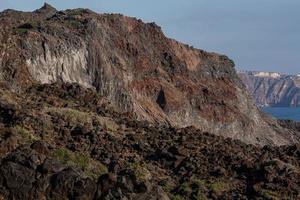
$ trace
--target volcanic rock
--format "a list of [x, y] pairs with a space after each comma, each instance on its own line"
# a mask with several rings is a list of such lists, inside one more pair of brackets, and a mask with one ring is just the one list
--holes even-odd
[[[11, 102], [1, 105], [1, 109], [8, 107], [13, 103], [13, 120], [7, 123], [5, 112], [0, 112], [0, 140], [1, 144], [0, 157], [0, 195], [1, 199], [128, 199], [163, 199], [167, 200], [172, 199], [300, 199], [300, 144], [278, 147], [270, 146], [260, 147], [201, 131], [193, 127], [181, 128], [138, 121], [132, 116], [126, 113], [120, 113], [92, 88], [85, 88], [76, 84], [67, 84], [57, 83], [49, 85], [34, 84], [25, 91], [13, 92], [6, 88], [0, 88], [2, 102]], [[74, 129], [84, 126], [90, 124], [89, 132], [83, 134], [72, 134]], [[8, 138], [15, 138], [14, 143], [7, 148], [4, 144], [8, 144]]]
[[235, 71], [233, 61], [226, 56], [215, 53], [210, 53], [188, 46], [166, 37], [159, 26], [154, 23], [145, 24], [141, 20], [120, 15], [104, 14], [98, 14], [86, 9], [79, 9], [58, 11], [46, 3], [42, 8], [33, 12], [7, 11], [0, 13], [0, 80], [8, 83], [13, 91], [22, 91], [37, 82], [42, 84], [59, 82], [72, 83], [77, 83], [88, 88], [95, 88], [100, 95], [106, 97], [119, 112], [133, 113], [136, 120], [154, 123], [183, 127], [193, 126], [201, 130], [228, 137], [241, 140], [247, 143], [264, 145], [268, 144], [277, 145], [291, 144], [298, 140], [298, 136], [292, 137], [288, 130], [283, 128], [274, 120], [262, 115], [249, 97]]

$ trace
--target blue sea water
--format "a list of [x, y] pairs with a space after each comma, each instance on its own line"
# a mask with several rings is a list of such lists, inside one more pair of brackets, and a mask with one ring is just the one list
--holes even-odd
[[300, 122], [300, 107], [266, 107], [261, 109], [266, 113], [270, 114], [276, 118], [281, 119], [288, 119]]

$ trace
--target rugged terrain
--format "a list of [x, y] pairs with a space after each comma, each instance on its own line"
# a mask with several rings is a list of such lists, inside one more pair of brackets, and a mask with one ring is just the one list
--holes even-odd
[[141, 20], [120, 15], [104, 14], [98, 14], [86, 9], [59, 11], [45, 3], [45, 6], [33, 12], [23, 12], [11, 10], [6, 10], [0, 13], [0, 80], [10, 83], [10, 89], [21, 91], [36, 83], [72, 82], [91, 88], [95, 88], [99, 94], [106, 97], [119, 112], [125, 112], [134, 113], [134, 118], [138, 120], [145, 120], [152, 123], [170, 125], [177, 127], [193, 126], [203, 131], [207, 131], [215, 134], [242, 140], [247, 143], [264, 145], [269, 144], [277, 145], [292, 144], [296, 142], [298, 137], [294, 136], [274, 120], [262, 115], [249, 97], [242, 83], [235, 72], [234, 63], [225, 56], [196, 49], [165, 37], [160, 27], [153, 23], [144, 24]]
[[233, 62], [225, 56], [192, 48], [165, 37], [159, 27], [153, 23], [146, 24], [139, 20], [120, 15], [100, 14], [84, 9], [58, 11], [46, 3], [42, 8], [32, 12], [25, 12], [6, 10], [0, 13], [0, 193], [0, 199], [80, 199], [84, 200], [113, 199], [127, 200], [238, 199], [300, 199], [300, 151], [299, 140], [300, 124], [292, 121], [276, 121], [259, 112], [246, 91], [234, 68]]
[[[14, 93], [3, 83], [0, 90], [0, 131], [1, 135], [0, 156], [0, 199], [151, 199], [155, 200], [206, 199], [300, 199], [300, 145], [276, 147], [267, 146], [263, 147], [248, 145], [236, 140], [228, 139], [203, 132], [191, 127], [178, 129], [170, 126], [159, 126], [146, 122], [136, 121], [131, 115], [118, 113], [108, 101], [102, 97], [93, 89], [85, 89], [78, 85], [70, 84], [35, 85], [20, 93]], [[294, 122], [293, 126], [295, 130], [299, 129], [300, 125]], [[291, 126], [292, 122], [281, 122], [285, 126]]]
[[257, 105], [260, 106], [287, 107], [300, 107], [300, 75], [288, 75], [276, 73], [262, 72], [255, 72], [247, 71], [245, 72], [239, 72], [239, 76], [246, 86], [247, 89], [254, 99]]

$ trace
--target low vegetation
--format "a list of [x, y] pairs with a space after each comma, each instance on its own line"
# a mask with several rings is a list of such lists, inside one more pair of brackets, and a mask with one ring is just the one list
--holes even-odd
[[20, 125], [17, 125], [11, 128], [11, 130], [12, 134], [16, 136], [19, 141], [21, 141], [21, 143], [28, 144], [33, 143], [35, 141], [39, 140], [40, 138], [35, 134], [34, 133], [32, 130], [25, 128]]
[[45, 109], [46, 113], [48, 113], [53, 116], [57, 116], [63, 119], [64, 119], [64, 121], [68, 122], [69, 126], [74, 128], [77, 127], [82, 127], [86, 125], [90, 125], [92, 126], [93, 124], [101, 126], [104, 130], [111, 131], [116, 131], [119, 129], [119, 125], [115, 123], [112, 119], [105, 117], [99, 116], [95, 113], [91, 112], [85, 112], [77, 110], [70, 108], [64, 108], [50, 107], [52, 108], [47, 108]]
[[53, 107], [49, 108], [46, 108], [46, 112], [47, 112], [51, 115], [56, 115], [61, 118], [62, 118], [67, 122], [68, 122], [71, 127], [82, 126], [83, 126], [88, 123], [92, 123], [92, 117], [93, 117], [91, 113], [79, 111], [74, 109], [68, 108], [60, 108]]
[[264, 199], [269, 200], [278, 200], [282, 198], [279, 198], [280, 196], [277, 192], [269, 190], [262, 190], [261, 194]]
[[77, 152], [73, 152], [65, 148], [60, 148], [53, 151], [52, 156], [63, 164], [67, 165], [65, 166], [75, 167], [80, 169], [84, 172], [86, 176], [90, 177], [96, 180], [97, 179], [103, 174], [107, 173], [107, 169], [104, 165], [97, 161], [93, 160], [90, 156], [86, 154], [82, 154]]
[[[54, 199], [65, 198], [76, 199], [80, 193], [87, 199], [115, 199], [122, 198], [133, 199], [138, 196], [142, 196], [146, 199], [162, 199], [166, 197], [173, 200], [180, 200], [191, 199], [195, 200], [218, 199], [299, 199], [299, 145], [276, 147], [268, 146], [263, 148], [216, 136], [208, 133], [204, 133], [192, 127], [180, 129], [136, 121], [130, 116], [125, 116], [90, 103], [85, 103], [91, 91], [71, 85], [44, 85], [31, 89], [26, 95], [7, 92], [0, 96], [0, 105], [2, 109], [0, 113], [0, 130], [2, 134], [0, 138], [0, 153], [1, 157], [0, 182], [10, 181], [10, 185], [6, 184], [0, 188], [0, 194], [4, 194], [7, 200], [10, 196], [17, 198], [26, 199], [36, 198], [27, 192], [29, 187], [35, 194], [41, 194], [51, 199], [53, 194], [58, 194]], [[87, 102], [97, 102], [100, 98], [96, 96]], [[49, 190], [45, 190], [39, 185], [49, 185]], [[43, 177], [52, 177], [47, 180]]]
[[28, 29], [24, 28], [17, 28], [13, 29], [14, 32], [20, 34], [24, 34], [28, 32]]
[[147, 164], [143, 162], [138, 162], [134, 163], [127, 163], [127, 164], [126, 168], [132, 170], [134, 173], [138, 181], [142, 182], [147, 181], [151, 178], [151, 174], [147, 168]]
[[230, 187], [227, 183], [223, 182], [214, 182], [216, 183], [212, 183], [210, 186], [210, 189], [216, 193], [220, 193], [225, 192], [231, 189], [230, 188]]

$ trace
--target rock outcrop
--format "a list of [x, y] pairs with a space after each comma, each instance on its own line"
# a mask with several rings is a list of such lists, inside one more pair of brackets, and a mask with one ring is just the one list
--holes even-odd
[[245, 72], [239, 72], [239, 76], [246, 86], [247, 89], [254, 99], [257, 105], [260, 106], [287, 107], [300, 107], [300, 75], [288, 75], [276, 73], [260, 72], [255, 72], [247, 71]]
[[[194, 199], [300, 199], [300, 145], [276, 147], [268, 146], [263, 147], [248, 145], [237, 140], [228, 139], [198, 130], [192, 127], [179, 129], [169, 126], [161, 126], [135, 120], [130, 114], [120, 114], [102, 97], [93, 89], [85, 89], [76, 84], [54, 84], [50, 85], [33, 85], [25, 91], [14, 93], [2, 84], [0, 89], [0, 199], [73, 199], [96, 200], [105, 199], [109, 200], [122, 199], [147, 200]], [[294, 124], [294, 130], [299, 129], [299, 124]], [[290, 127], [290, 122], [282, 123]]]
[[144, 24], [141, 20], [120, 15], [104, 14], [98, 14], [86, 9], [78, 9], [62, 11], [57, 11], [47, 4], [42, 8], [33, 12], [24, 12], [9, 10], [3, 11], [0, 15], [0, 80], [10, 83], [12, 89], [16, 91], [23, 90], [34, 83], [48, 83], [63, 82], [78, 83], [88, 88], [95, 88], [99, 94], [106, 97], [119, 111], [124, 112], [134, 113], [136, 119], [153, 123], [183, 127], [194, 126], [203, 131], [207, 131], [215, 134], [242, 140], [247, 143], [264, 145], [269, 144], [277, 145], [290, 144], [295, 142], [286, 129], [282, 128], [277, 122], [262, 115], [248, 96], [242, 83], [235, 72], [234, 63], [225, 56], [196, 49], [165, 37], [159, 26], [153, 23]]

